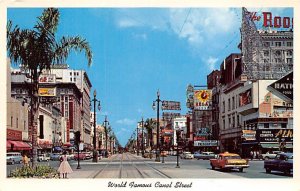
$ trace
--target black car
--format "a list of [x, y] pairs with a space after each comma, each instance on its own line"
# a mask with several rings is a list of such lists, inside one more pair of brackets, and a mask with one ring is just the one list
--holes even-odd
[[278, 171], [283, 172], [288, 175], [290, 175], [293, 171], [293, 153], [280, 153], [276, 155], [275, 159], [271, 160], [268, 160], [264, 161], [264, 167], [266, 171], [266, 173], [270, 173], [272, 171]]

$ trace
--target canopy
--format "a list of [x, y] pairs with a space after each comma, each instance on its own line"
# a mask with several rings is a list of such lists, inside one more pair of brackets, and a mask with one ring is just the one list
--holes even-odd
[[21, 141], [17, 141], [7, 140], [7, 150], [29, 150], [31, 149], [30, 145], [25, 142]]

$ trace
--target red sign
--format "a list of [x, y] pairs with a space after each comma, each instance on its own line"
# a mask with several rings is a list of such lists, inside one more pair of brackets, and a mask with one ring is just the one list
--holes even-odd
[[261, 21], [262, 17], [263, 19], [263, 27], [267, 27], [282, 28], [293, 28], [293, 18], [287, 17], [275, 16], [274, 18], [271, 12], [262, 12], [262, 16], [258, 15], [257, 16], [257, 12], [249, 12], [249, 14], [250, 20], [255, 21]]
[[10, 140], [22, 140], [22, 131], [13, 130], [9, 129], [7, 129], [7, 139]]

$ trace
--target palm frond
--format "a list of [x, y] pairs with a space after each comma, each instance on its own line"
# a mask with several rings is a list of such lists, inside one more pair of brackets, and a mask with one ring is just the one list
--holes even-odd
[[89, 43], [84, 39], [78, 36], [74, 37], [62, 37], [61, 41], [58, 43], [57, 44], [55, 51], [56, 58], [56, 62], [59, 63], [65, 62], [65, 60], [68, 56], [70, 54], [71, 50], [73, 50], [81, 52], [84, 50], [85, 51], [85, 55], [88, 61], [88, 65], [89, 67], [92, 63], [92, 59], [93, 57], [91, 49]]

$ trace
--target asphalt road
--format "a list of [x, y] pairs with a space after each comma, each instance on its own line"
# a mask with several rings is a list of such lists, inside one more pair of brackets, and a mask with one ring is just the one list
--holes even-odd
[[[286, 176], [280, 172], [273, 172], [268, 175], [263, 167], [263, 161], [249, 161], [250, 167], [241, 172], [237, 170], [226, 171], [216, 170], [212, 170], [210, 166], [209, 160], [183, 159], [179, 159], [180, 163], [179, 164], [180, 168], [176, 168], [177, 164], [176, 160], [176, 156], [169, 156], [164, 158], [165, 163], [159, 162], [155, 162], [155, 159], [146, 159], [131, 153], [126, 153], [122, 154], [117, 154], [107, 159], [100, 160], [98, 163], [94, 163], [90, 160], [80, 161], [81, 171], [96, 171], [88, 178], [167, 178], [218, 178], [292, 178], [292, 176]], [[37, 164], [49, 165], [55, 168], [58, 168], [60, 161], [50, 161], [48, 162], [40, 162]], [[21, 164], [17, 164], [13, 165], [7, 165], [7, 175], [17, 167], [23, 166]], [[77, 161], [69, 161], [71, 168], [75, 170], [77, 166]]]

